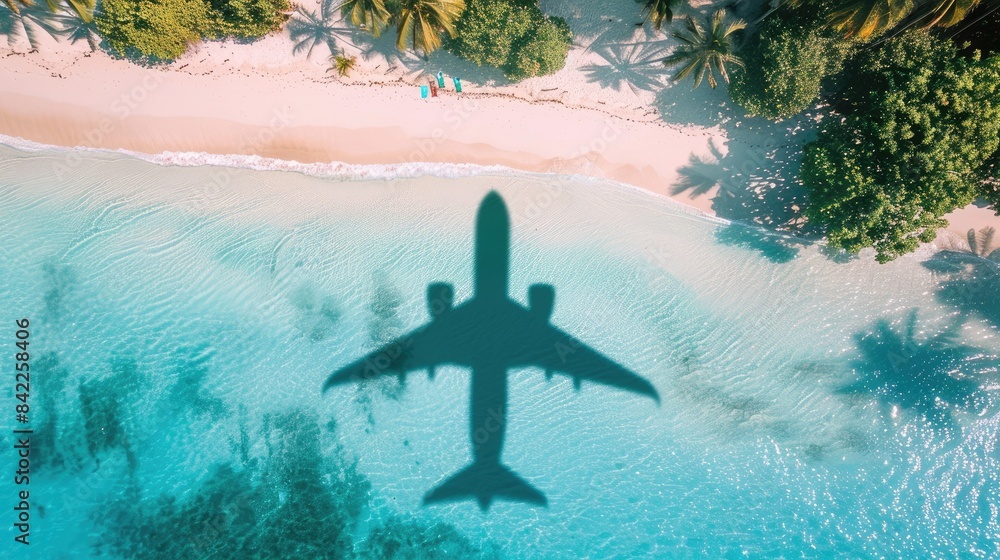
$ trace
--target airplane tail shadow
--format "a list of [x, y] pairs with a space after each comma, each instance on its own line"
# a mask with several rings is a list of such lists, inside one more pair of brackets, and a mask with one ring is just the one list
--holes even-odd
[[531, 503], [547, 507], [547, 499], [542, 493], [509, 469], [499, 463], [487, 462], [476, 462], [449, 478], [426, 494], [423, 501], [425, 505], [431, 503], [462, 500], [471, 497], [477, 500], [482, 510], [487, 510], [493, 500], [498, 498], [513, 501]]

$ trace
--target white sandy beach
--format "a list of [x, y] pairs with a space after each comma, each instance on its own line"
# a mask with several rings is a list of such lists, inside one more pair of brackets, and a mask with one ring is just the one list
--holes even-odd
[[[84, 41], [74, 45], [43, 36], [32, 46], [21, 33], [10, 35], [0, 57], [0, 133], [50, 145], [121, 149], [150, 154], [169, 152], [256, 155], [306, 163], [393, 164], [409, 162], [431, 162], [499, 165], [521, 170], [591, 175], [636, 185], [726, 219], [752, 222], [778, 229], [795, 229], [802, 196], [793, 172], [799, 146], [810, 138], [809, 117], [777, 124], [744, 117], [730, 106], [725, 89], [692, 91], [689, 83], [672, 84], [659, 60], [673, 46], [666, 33], [638, 27], [638, 6], [628, 1], [619, 6], [564, 0], [541, 3], [546, 12], [566, 18], [574, 30], [576, 43], [562, 72], [510, 85], [498, 71], [477, 68], [442, 51], [426, 59], [396, 52], [388, 35], [376, 41], [345, 26], [336, 48], [358, 56], [359, 68], [343, 80], [328, 72], [329, 47], [321, 42], [307, 58], [307, 51], [295, 53], [287, 30], [248, 45], [227, 41], [201, 44], [170, 65], [148, 68], [90, 50]], [[972, 206], [949, 216], [953, 233], [1000, 223], [991, 210]], [[449, 78], [446, 90], [435, 98], [421, 99], [418, 87], [439, 71], [463, 77], [464, 93], [456, 93]]]

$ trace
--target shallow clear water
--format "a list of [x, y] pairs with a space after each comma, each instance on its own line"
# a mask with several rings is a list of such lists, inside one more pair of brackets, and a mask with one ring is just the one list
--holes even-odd
[[[888, 265], [832, 255], [820, 248], [695, 216], [664, 200], [616, 185], [558, 176], [500, 175], [367, 181], [311, 177], [289, 172], [162, 166], [115, 154], [0, 149], [0, 342], [12, 348], [4, 362], [11, 371], [16, 318], [31, 318], [32, 401], [31, 557], [237, 557], [252, 549], [260, 557], [398, 553], [402, 557], [610, 558], [615, 557], [997, 557], [1000, 523], [997, 379], [1000, 315], [996, 265], [959, 254], [902, 258]], [[652, 382], [663, 402], [585, 382], [578, 391], [566, 377], [529, 370], [512, 372], [504, 462], [547, 496], [548, 507], [498, 501], [485, 513], [472, 501], [423, 507], [423, 494], [468, 463], [468, 374], [444, 367], [432, 381], [424, 375], [321, 392], [323, 381], [335, 370], [427, 320], [424, 289], [433, 281], [452, 281], [459, 301], [472, 295], [474, 221], [479, 201], [492, 189], [504, 197], [512, 218], [511, 297], [525, 304], [530, 283], [552, 283], [557, 292], [552, 322]], [[14, 400], [12, 374], [4, 386], [3, 439], [10, 450]], [[3, 502], [14, 500], [12, 477], [4, 473], [0, 490]], [[5, 550], [16, 533], [6, 519]]]

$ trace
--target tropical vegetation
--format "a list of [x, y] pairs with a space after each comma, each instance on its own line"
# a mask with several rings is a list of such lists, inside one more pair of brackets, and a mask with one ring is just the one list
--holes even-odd
[[288, 0], [171, 0], [102, 0], [102, 8], [96, 18], [96, 29], [112, 49], [121, 55], [152, 62], [173, 60], [183, 54], [190, 45], [205, 38], [233, 37], [247, 39], [257, 38], [279, 29], [287, 18], [286, 12], [291, 9]]
[[[936, 27], [952, 27], [964, 19], [979, 5], [981, 0], [841, 0], [832, 4], [827, 19], [828, 25], [846, 36], [867, 40], [887, 32]], [[788, 3], [794, 7], [810, 3], [814, 0], [794, 0]], [[997, 6], [997, 0], [986, 0], [987, 5]]]
[[980, 195], [982, 199], [989, 203], [998, 215], [1000, 215], [1000, 150], [997, 151], [983, 167], [981, 171], [984, 178], [981, 187]]
[[668, 24], [672, 21], [675, 9], [681, 4], [681, 0], [636, 0], [643, 4], [642, 12], [645, 16], [644, 22], [649, 21], [653, 26], [655, 30], [659, 31], [665, 23]]
[[[96, 0], [66, 0], [72, 11], [85, 21], [91, 21], [95, 7]], [[31, 7], [36, 3], [31, 0], [3, 0], [5, 5], [16, 14], [21, 13], [20, 6]], [[50, 11], [54, 12], [58, 12], [62, 10], [61, 1], [51, 0], [45, 0]]]
[[978, 50], [984, 55], [989, 55], [1000, 51], [1000, 35], [997, 31], [1000, 26], [1000, 6], [995, 0], [994, 2], [982, 4], [961, 23], [948, 30], [947, 35], [965, 51], [970, 52]]
[[513, 59], [503, 68], [506, 75], [513, 80], [518, 80], [536, 76], [548, 75], [556, 72], [564, 67], [567, 54], [572, 44], [572, 37], [569, 27], [562, 19], [549, 17], [539, 21], [534, 33], [528, 36], [520, 47], [512, 53]]
[[183, 54], [191, 44], [199, 40], [208, 30], [207, 6], [200, 0], [102, 0], [102, 11], [97, 18], [98, 31], [111, 47], [121, 55], [153, 61], [173, 60]]
[[792, 0], [766, 11], [755, 23], [737, 53], [745, 65], [733, 73], [730, 96], [749, 115], [774, 119], [790, 117], [814, 107], [820, 120], [818, 139], [805, 146], [799, 178], [809, 194], [805, 217], [827, 235], [830, 245], [853, 252], [874, 247], [878, 261], [886, 262], [935, 238], [938, 229], [948, 224], [942, 216], [979, 198], [1000, 212], [998, 133], [1000, 113], [1000, 58], [989, 55], [999, 49], [995, 27], [1000, 18], [1000, 0]]
[[386, 6], [385, 0], [346, 0], [341, 4], [342, 16], [358, 27], [370, 31], [375, 37], [379, 37], [384, 29], [389, 25], [391, 14]]
[[247, 39], [262, 37], [280, 29], [288, 18], [288, 12], [292, 9], [289, 0], [207, 0], [208, 7], [209, 33], [216, 37], [233, 37]]
[[514, 80], [553, 73], [564, 67], [566, 55], [572, 43], [569, 27], [561, 18], [545, 16], [534, 0], [467, 0], [466, 9], [457, 22], [455, 38], [447, 42], [447, 50], [478, 65], [492, 66], [502, 69], [507, 77]]
[[331, 61], [332, 65], [330, 69], [336, 72], [340, 77], [347, 77], [355, 68], [357, 63], [357, 59], [355, 56], [331, 55]]
[[1000, 58], [959, 57], [956, 46], [925, 31], [909, 31], [875, 49], [864, 50], [850, 63], [844, 89], [834, 103], [841, 114], [824, 120], [818, 139], [806, 146], [800, 178], [809, 192], [808, 218], [825, 226], [830, 245], [854, 252], [873, 246], [878, 260], [883, 263], [934, 239], [937, 229], [948, 224], [941, 216], [972, 201], [983, 192], [985, 167], [1000, 145]]
[[780, 11], [764, 21], [750, 44], [740, 53], [745, 62], [745, 67], [734, 73], [730, 91], [734, 102], [743, 107], [748, 115], [775, 118], [788, 117], [801, 112], [815, 103], [820, 96], [823, 82], [827, 77], [839, 73], [853, 44], [822, 24], [822, 15], [810, 6], [799, 10]]
[[[428, 54], [443, 47], [479, 65], [497, 66], [512, 81], [554, 73], [563, 67], [573, 39], [565, 20], [543, 14], [536, 0], [452, 0], [322, 0], [317, 10], [291, 4], [290, 0], [105, 0], [92, 24], [90, 18], [96, 0], [68, 0], [81, 11], [71, 19], [65, 12], [40, 18], [37, 27], [54, 36], [68, 35], [74, 41], [86, 40], [95, 51], [101, 41], [116, 54], [148, 63], [171, 61], [182, 55], [191, 45], [204, 39], [236, 38], [249, 41], [281, 29], [286, 23], [295, 52], [311, 57], [317, 47], [325, 46], [333, 57], [341, 51], [337, 41], [350, 33], [340, 19], [376, 37], [391, 28], [395, 31], [397, 48]], [[32, 0], [4, 0], [22, 21], [36, 20]], [[657, 15], [649, 15], [656, 22], [663, 22], [663, 7], [653, 7]], [[34, 47], [35, 29], [24, 26]], [[59, 0], [47, 0], [55, 10]], [[18, 5], [30, 6], [19, 10]]]
[[735, 52], [735, 33], [745, 28], [746, 24], [743, 20], [730, 18], [724, 9], [719, 9], [709, 18], [707, 27], [702, 26], [694, 17], [688, 16], [686, 20], [686, 30], [674, 34], [682, 44], [669, 56], [663, 60], [664, 65], [678, 68], [672, 79], [678, 81], [693, 75], [695, 89], [699, 86], [706, 77], [711, 88], [717, 87], [716, 72], [728, 84], [730, 80], [727, 65], [734, 67], [743, 67], [743, 61]]
[[421, 51], [426, 55], [441, 47], [444, 36], [455, 37], [455, 25], [465, 8], [465, 0], [397, 0], [393, 17], [397, 33], [397, 48], [404, 50], [409, 46], [416, 51]]

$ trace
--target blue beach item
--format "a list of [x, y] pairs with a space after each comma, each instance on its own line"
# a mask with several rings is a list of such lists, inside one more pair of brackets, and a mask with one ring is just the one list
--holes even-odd
[[427, 85], [423, 85], [421, 86], [420, 87], [421, 96], [422, 100], [427, 98], [429, 93], [429, 89]]
[[462, 87], [461, 83], [460, 78], [454, 76], [453, 80], [455, 87], [456, 91], [460, 93], [462, 92]]
[[436, 76], [438, 85], [438, 87], [443, 88], [445, 87], [445, 82], [444, 75], [442, 71], [439, 71]]

